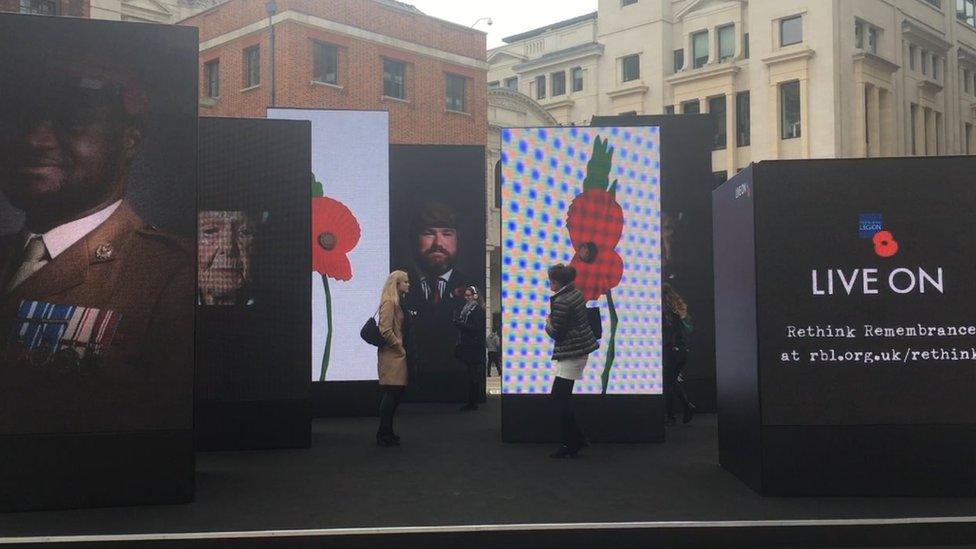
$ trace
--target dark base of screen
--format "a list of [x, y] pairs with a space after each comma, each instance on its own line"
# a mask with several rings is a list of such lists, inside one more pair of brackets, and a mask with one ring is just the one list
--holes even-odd
[[0, 437], [0, 511], [6, 512], [57, 509], [188, 503], [194, 499], [194, 476], [193, 432], [189, 430], [131, 433], [13, 436]]
[[311, 420], [308, 400], [284, 400], [241, 402], [197, 402], [195, 410], [195, 449], [201, 451], [279, 449], [290, 448], [309, 448], [311, 438]]
[[885, 496], [964, 497], [976, 496], [976, 425], [903, 425], [899, 426], [762, 426], [756, 436], [720, 443], [720, 464], [759, 493], [768, 496]]
[[[380, 393], [378, 381], [335, 381], [312, 383], [311, 400], [311, 410], [313, 418], [332, 417], [373, 417], [378, 416]], [[417, 382], [408, 385], [402, 401], [406, 403], [459, 403], [466, 402], [468, 397], [467, 375], [429, 374]], [[479, 402], [485, 402], [486, 396], [483, 384]]]
[[[663, 442], [665, 438], [664, 413], [664, 398], [660, 395], [573, 395], [573, 404], [578, 421], [587, 438], [592, 442], [626, 443]], [[502, 440], [506, 442], [527, 443], [547, 443], [559, 441], [561, 433], [558, 412], [554, 402], [546, 395], [502, 395]]]

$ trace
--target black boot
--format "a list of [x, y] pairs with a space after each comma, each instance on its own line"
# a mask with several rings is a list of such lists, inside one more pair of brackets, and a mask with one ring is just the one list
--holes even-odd
[[562, 445], [558, 450], [550, 455], [551, 458], [558, 459], [574, 458], [577, 457], [579, 451], [579, 447], [573, 447], [566, 445]]

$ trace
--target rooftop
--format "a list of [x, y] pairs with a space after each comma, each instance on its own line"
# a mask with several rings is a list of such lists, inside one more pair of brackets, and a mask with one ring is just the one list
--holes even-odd
[[590, 20], [596, 20], [599, 12], [594, 12], [558, 22], [542, 27], [518, 34], [503, 38], [503, 42], [509, 44], [531, 38], [545, 33], [554, 30]]

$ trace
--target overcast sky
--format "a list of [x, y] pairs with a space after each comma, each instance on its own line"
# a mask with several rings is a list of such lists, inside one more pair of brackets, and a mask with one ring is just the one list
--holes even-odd
[[503, 45], [502, 38], [566, 19], [596, 11], [598, 0], [402, 0], [415, 6], [426, 14], [442, 19], [466, 26], [470, 26], [481, 17], [491, 17], [494, 25], [488, 26], [484, 20], [475, 27], [488, 33], [488, 48]]

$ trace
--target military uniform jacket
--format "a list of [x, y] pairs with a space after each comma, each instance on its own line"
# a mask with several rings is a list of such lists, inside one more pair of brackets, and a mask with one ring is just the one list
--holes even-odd
[[[103, 223], [30, 276], [8, 294], [3, 288], [22, 262], [23, 238], [20, 234], [0, 238], [0, 335], [0, 434], [192, 429], [193, 361], [193, 331], [195, 264], [190, 243], [146, 225], [125, 202]], [[109, 344], [82, 360], [39, 363], [25, 357], [23, 344], [16, 342], [18, 327], [26, 326], [22, 310], [32, 302], [96, 309], [116, 320]], [[110, 338], [93, 332], [92, 341], [99, 337]]]

